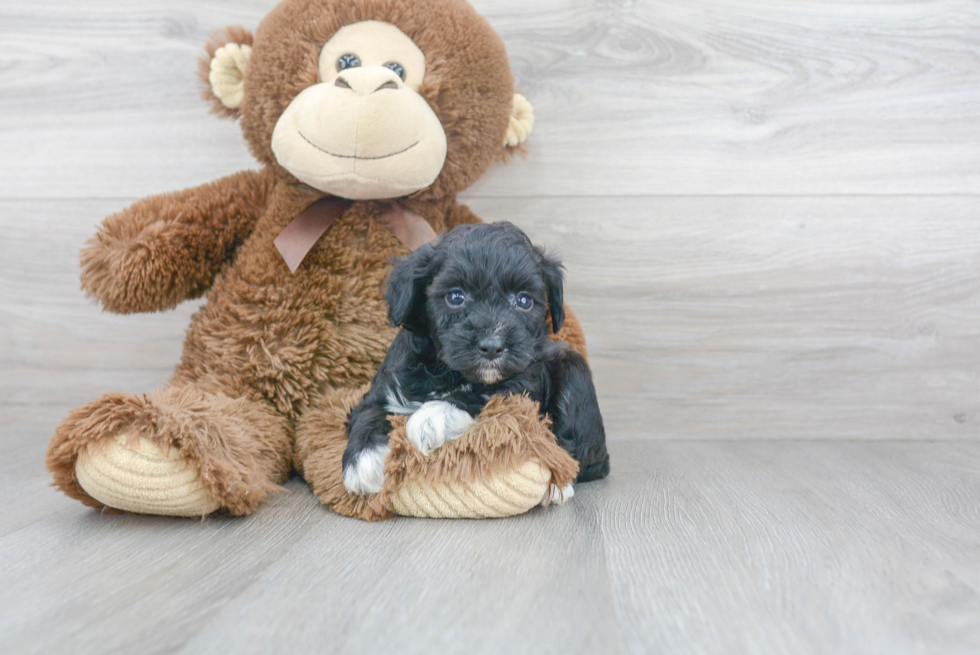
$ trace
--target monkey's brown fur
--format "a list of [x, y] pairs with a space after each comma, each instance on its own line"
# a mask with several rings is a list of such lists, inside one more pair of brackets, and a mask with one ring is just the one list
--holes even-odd
[[[292, 465], [303, 474], [320, 498], [341, 513], [372, 519], [387, 517], [386, 492], [404, 478], [438, 475], [475, 476], [507, 465], [516, 454], [535, 453], [562, 487], [574, 478], [576, 465], [556, 444], [525, 399], [490, 404], [475, 429], [428, 460], [408, 450], [401, 427], [394, 432], [385, 491], [372, 497], [353, 497], [342, 488], [340, 459], [346, 415], [379, 365], [395, 332], [387, 323], [382, 291], [393, 258], [408, 251], [378, 219], [384, 204], [355, 201], [315, 245], [293, 276], [272, 243], [282, 230], [322, 193], [300, 183], [276, 162], [269, 145], [276, 119], [297, 93], [316, 80], [318, 48], [342, 25], [373, 18], [395, 24], [426, 52], [427, 75], [420, 92], [434, 109], [448, 136], [449, 149], [445, 166], [434, 185], [399, 203], [425, 218], [437, 232], [480, 220], [454, 198], [504, 155], [503, 140], [514, 89], [504, 47], [496, 33], [467, 3], [450, 0], [287, 0], [275, 8], [256, 30], [240, 113], [211, 100], [227, 115], [239, 115], [250, 149], [264, 166], [259, 172], [245, 171], [193, 189], [147, 198], [108, 218], [81, 254], [83, 289], [107, 310], [119, 313], [160, 311], [207, 293], [207, 302], [192, 318], [182, 357], [166, 389], [143, 395], [112, 393], [72, 411], [58, 427], [48, 449], [47, 464], [59, 489], [89, 506], [104, 507], [77, 484], [74, 471], [78, 453], [89, 444], [120, 434], [145, 437], [176, 448], [199, 466], [204, 486], [229, 514], [249, 514], [286, 478]], [[501, 423], [528, 425], [538, 426], [510, 450], [500, 448]], [[570, 312], [560, 336], [584, 351], [584, 336]], [[240, 28], [231, 28], [207, 47], [209, 55], [228, 39], [247, 44], [253, 37]]]

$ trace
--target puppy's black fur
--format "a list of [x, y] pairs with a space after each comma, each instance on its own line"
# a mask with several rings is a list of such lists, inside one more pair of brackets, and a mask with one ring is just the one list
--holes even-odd
[[550, 311], [554, 332], [560, 331], [564, 318], [561, 264], [533, 245], [521, 230], [509, 223], [458, 226], [434, 245], [426, 245], [398, 261], [390, 277], [386, 296], [391, 324], [404, 328], [396, 336], [364, 399], [351, 413], [348, 428], [349, 441], [342, 460], [345, 474], [364, 450], [385, 447], [390, 432], [387, 413], [410, 414], [428, 400], [445, 400], [475, 417], [493, 395], [527, 393], [551, 419], [559, 443], [581, 464], [577, 481], [583, 482], [607, 476], [609, 468], [604, 429], [590, 372], [585, 360], [565, 343], [548, 337], [547, 315]]

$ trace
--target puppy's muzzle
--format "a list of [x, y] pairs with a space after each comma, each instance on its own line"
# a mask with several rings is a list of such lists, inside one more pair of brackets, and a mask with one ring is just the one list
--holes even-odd
[[489, 361], [496, 360], [502, 353], [506, 351], [503, 341], [499, 336], [491, 335], [481, 339], [478, 344], [478, 348], [483, 358]]

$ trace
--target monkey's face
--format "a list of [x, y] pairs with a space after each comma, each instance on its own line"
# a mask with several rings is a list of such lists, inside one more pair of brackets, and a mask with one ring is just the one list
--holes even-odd
[[279, 164], [300, 180], [324, 192], [356, 200], [393, 198], [408, 195], [431, 185], [441, 172], [446, 160], [447, 138], [439, 119], [418, 91], [425, 75], [425, 55], [413, 41], [393, 24], [370, 20], [347, 25], [336, 32], [321, 50], [318, 63], [319, 82], [306, 88], [293, 99], [274, 126], [271, 147]]
[[239, 118], [251, 152], [278, 174], [309, 184], [325, 193], [355, 200], [390, 199], [412, 196], [418, 202], [442, 202], [472, 184], [509, 150], [520, 148], [533, 126], [533, 110], [524, 97], [514, 93], [514, 82], [503, 41], [465, 0], [282, 0], [260, 23], [255, 37], [241, 27], [230, 27], [211, 38], [200, 71], [212, 109], [225, 116]]

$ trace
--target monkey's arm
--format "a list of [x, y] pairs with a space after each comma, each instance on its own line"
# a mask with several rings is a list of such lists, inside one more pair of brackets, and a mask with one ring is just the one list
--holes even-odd
[[148, 197], [105, 219], [96, 235], [89, 240], [81, 253], [81, 284], [86, 294], [97, 299], [106, 310], [122, 314], [170, 309], [183, 301], [198, 297], [208, 289], [223, 263], [229, 260], [237, 246], [248, 236], [265, 209], [267, 197], [272, 188], [273, 177], [266, 172], [244, 171], [195, 188]]

